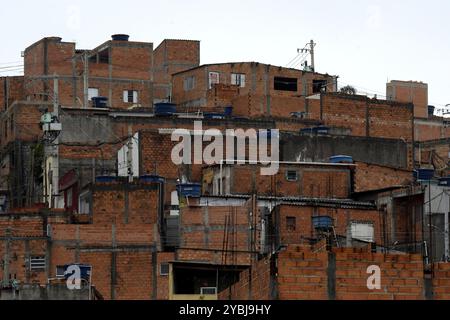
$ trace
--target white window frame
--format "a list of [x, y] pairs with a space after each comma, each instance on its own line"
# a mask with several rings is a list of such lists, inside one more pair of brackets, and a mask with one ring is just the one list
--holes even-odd
[[[55, 274], [57, 279], [64, 279], [65, 277], [65, 267], [63, 266], [56, 266], [56, 270]], [[57, 272], [60, 271], [57, 269], [62, 269], [62, 273]]]
[[[123, 93], [123, 102], [125, 103], [132, 103], [137, 104], [139, 99], [139, 95], [137, 90], [124, 90]], [[133, 97], [131, 102], [129, 101], [130, 93], [131, 91], [133, 96]]]
[[[209, 72], [208, 78], [209, 88], [210, 89], [212, 89], [213, 85], [221, 83], [220, 82], [220, 73], [218, 72]], [[213, 76], [216, 76], [216, 80], [213, 79]]]
[[244, 74], [236, 73], [232, 73], [231, 76], [231, 84], [234, 85], [241, 87], [239, 88], [244, 88], [246, 85], [246, 75]]
[[88, 100], [91, 101], [92, 101], [92, 98], [97, 97], [99, 97], [99, 90], [98, 88], [90, 87], [92, 88], [88, 88]]
[[373, 222], [363, 221], [352, 221], [351, 224], [351, 233], [352, 239], [373, 243], [375, 240], [375, 231], [374, 224]]

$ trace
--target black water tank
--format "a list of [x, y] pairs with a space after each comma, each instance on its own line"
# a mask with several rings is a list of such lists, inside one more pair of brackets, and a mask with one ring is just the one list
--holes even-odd
[[93, 97], [92, 99], [92, 103], [94, 108], [107, 108], [108, 106], [108, 98], [106, 97]]
[[129, 35], [123, 34], [114, 34], [116, 35], [112, 35], [112, 40], [115, 41], [128, 41], [129, 39]]

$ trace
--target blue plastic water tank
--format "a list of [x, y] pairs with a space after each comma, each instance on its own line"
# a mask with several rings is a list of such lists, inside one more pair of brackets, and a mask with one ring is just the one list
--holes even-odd
[[183, 184], [177, 185], [177, 189], [180, 195], [186, 197], [190, 197], [197, 198], [201, 197], [201, 184], [191, 183], [186, 183], [188, 184]]
[[96, 108], [107, 108], [108, 104], [108, 98], [106, 97], [93, 97], [92, 99], [93, 107]]
[[434, 175], [434, 170], [432, 169], [419, 169], [414, 171], [414, 178], [418, 179], [416, 180], [428, 181], [433, 179]]
[[233, 112], [233, 107], [231, 106], [226, 106], [224, 109], [224, 115], [228, 117], [232, 116]]
[[353, 158], [350, 156], [340, 155], [336, 155], [338, 156], [334, 156], [330, 157], [330, 163], [337, 164], [342, 163], [346, 163], [353, 164]]
[[205, 119], [221, 120], [225, 119], [225, 114], [215, 113], [204, 113], [203, 115]]
[[331, 217], [327, 216], [314, 216], [316, 217], [312, 217], [312, 220], [314, 228], [320, 230], [327, 230], [333, 227], [333, 220]]
[[140, 181], [147, 183], [164, 183], [165, 181], [166, 180], [162, 177], [157, 175], [145, 175], [140, 177]]
[[112, 40], [115, 41], [128, 41], [129, 39], [129, 35], [123, 34], [114, 34], [116, 35], [112, 35]]
[[433, 106], [428, 106], [428, 114], [429, 116], [433, 116], [435, 111], [435, 107]]
[[171, 116], [175, 114], [176, 112], [176, 105], [171, 103], [156, 103], [155, 106], [155, 115], [158, 116]]
[[99, 183], [109, 183], [117, 181], [117, 177], [113, 176], [97, 176], [96, 178], [96, 182]]
[[450, 187], [450, 177], [447, 177], [439, 179], [439, 185], [442, 186], [446, 186]]

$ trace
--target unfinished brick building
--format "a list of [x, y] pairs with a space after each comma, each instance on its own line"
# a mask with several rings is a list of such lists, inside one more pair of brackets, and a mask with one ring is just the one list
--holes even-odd
[[[424, 165], [445, 178], [448, 170], [446, 140], [445, 128], [436, 124], [438, 119], [422, 114], [427, 106], [425, 86], [419, 95], [406, 99], [400, 89], [393, 89], [391, 98], [387, 100], [338, 93], [337, 77], [301, 70], [279, 67], [253, 62], [200, 65], [200, 45], [198, 41], [164, 40], [155, 50], [152, 43], [130, 41], [126, 35], [117, 35], [93, 50], [81, 50], [57, 37], [45, 38], [25, 49], [25, 77], [1, 78], [0, 101], [3, 110], [0, 119], [1, 170], [0, 265], [2, 284], [6, 290], [18, 285], [64, 284], [66, 267], [75, 264], [89, 268], [89, 298], [112, 299], [445, 299], [450, 297], [448, 263], [437, 255], [443, 250], [426, 251], [439, 242], [450, 243], [424, 231], [444, 216], [427, 221], [425, 186], [420, 176]], [[260, 166], [238, 163], [175, 165], [170, 158], [175, 143], [170, 136], [175, 129], [185, 129], [195, 138], [195, 121], [202, 121], [202, 134], [209, 129], [280, 130], [279, 172], [272, 176], [260, 175]], [[366, 287], [367, 267], [378, 264], [382, 269], [382, 289], [372, 291]], [[47, 109], [63, 129], [50, 139], [40, 122]], [[332, 157], [340, 155], [348, 160], [343, 163], [333, 162]]]

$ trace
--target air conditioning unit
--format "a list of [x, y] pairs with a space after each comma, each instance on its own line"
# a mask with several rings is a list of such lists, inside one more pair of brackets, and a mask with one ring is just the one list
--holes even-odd
[[201, 295], [216, 295], [217, 293], [217, 288], [215, 287], [203, 287], [200, 289]]

